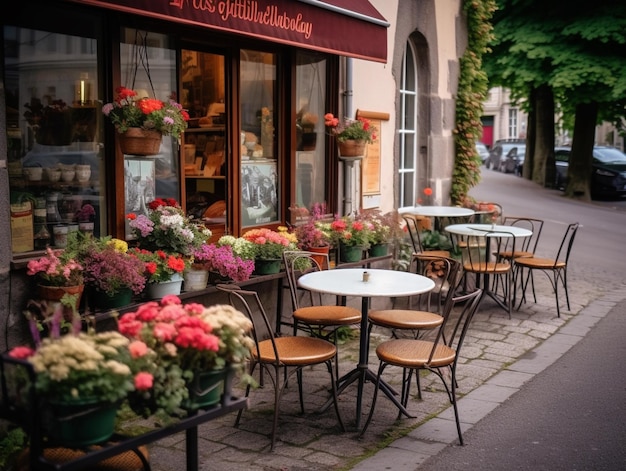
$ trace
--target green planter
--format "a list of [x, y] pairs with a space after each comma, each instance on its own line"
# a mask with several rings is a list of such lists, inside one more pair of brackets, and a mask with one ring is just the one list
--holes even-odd
[[224, 392], [224, 385], [228, 370], [228, 369], [195, 372], [193, 380], [188, 385], [189, 398], [185, 404], [185, 408], [189, 410], [193, 410], [214, 405], [219, 403]]
[[363, 246], [358, 245], [354, 246], [347, 246], [343, 244], [340, 244], [339, 249], [339, 256], [341, 262], [356, 262], [361, 260], [363, 256], [363, 250], [364, 250]]
[[372, 257], [377, 257], [386, 256], [388, 253], [388, 244], [375, 244], [370, 247], [369, 252], [369, 256]]
[[265, 275], [276, 274], [280, 272], [282, 259], [255, 259], [255, 267], [254, 274], [259, 275]]
[[106, 441], [114, 434], [115, 422], [118, 406], [113, 403], [103, 403], [96, 399], [87, 400], [70, 402], [52, 402], [49, 410], [50, 420], [47, 424], [50, 433], [60, 441], [64, 446], [73, 447], [85, 446]]
[[93, 304], [96, 308], [103, 309], [113, 309], [129, 305], [132, 301], [133, 291], [129, 288], [123, 288], [112, 296], [94, 289], [90, 293], [93, 299]]

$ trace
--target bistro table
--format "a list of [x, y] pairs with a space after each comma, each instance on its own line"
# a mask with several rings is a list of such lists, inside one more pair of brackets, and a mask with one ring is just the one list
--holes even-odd
[[413, 207], [405, 208], [399, 211], [400, 214], [409, 214], [433, 218], [436, 231], [440, 229], [441, 224], [440, 219], [445, 218], [452, 218], [453, 220], [460, 220], [455, 218], [469, 218], [475, 214], [475, 211], [469, 208], [466, 208], [454, 206], [415, 206]]
[[[508, 237], [521, 238], [530, 237], [533, 233], [528, 229], [516, 226], [489, 224], [480, 224], [468, 223], [466, 224], [454, 224], [445, 227], [445, 231], [457, 235], [475, 237], [485, 237], [486, 240], [485, 244], [486, 256], [487, 261], [492, 256], [490, 248], [490, 239], [494, 237]], [[483, 287], [483, 296], [488, 295], [499, 305], [504, 309], [508, 309], [490, 288], [489, 278], [489, 274], [485, 272]]]
[[[410, 296], [424, 293], [433, 289], [435, 285], [434, 281], [427, 277], [413, 273], [393, 270], [364, 268], [339, 268], [308, 273], [299, 278], [298, 283], [302, 288], [317, 292], [339, 296], [352, 296], [361, 297], [362, 303], [362, 317], [360, 327], [360, 338], [359, 359], [358, 363], [354, 369], [338, 380], [338, 394], [345, 390], [349, 384], [358, 381], [356, 412], [356, 427], [359, 428], [361, 415], [363, 388], [366, 380], [376, 383], [376, 373], [370, 370], [368, 366], [369, 346], [368, 323], [368, 314], [371, 297], [399, 297]], [[404, 415], [410, 416], [405, 408], [395, 396], [394, 391], [385, 383], [381, 382], [380, 388], [397, 406]]]

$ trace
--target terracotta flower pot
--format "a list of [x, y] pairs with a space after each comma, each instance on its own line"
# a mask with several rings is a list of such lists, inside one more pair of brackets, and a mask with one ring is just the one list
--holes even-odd
[[338, 143], [339, 149], [339, 153], [340, 157], [360, 157], [364, 156], [366, 143], [364, 140], [346, 140]]

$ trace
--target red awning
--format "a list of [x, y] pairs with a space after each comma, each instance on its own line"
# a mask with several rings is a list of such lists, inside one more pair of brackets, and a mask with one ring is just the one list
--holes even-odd
[[366, 0], [158, 0], [71, 0], [76, 2], [130, 13], [205, 27], [320, 51], [380, 62], [387, 62], [387, 29], [389, 25], [379, 12]]

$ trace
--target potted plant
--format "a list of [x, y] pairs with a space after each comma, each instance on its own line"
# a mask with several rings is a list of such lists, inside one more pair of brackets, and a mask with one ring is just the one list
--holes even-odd
[[[253, 343], [249, 335], [251, 323], [245, 315], [227, 304], [208, 307], [196, 303], [182, 304], [178, 296], [170, 295], [157, 302], [144, 303], [134, 312], [126, 313], [119, 321], [119, 331], [124, 335], [143, 344], [157, 355], [152, 372], [153, 378], [152, 387], [136, 394], [130, 404], [141, 415], [155, 414], [166, 418], [172, 415], [182, 415], [186, 410], [215, 403], [221, 394], [216, 394], [223, 385], [224, 375], [231, 371], [242, 373]], [[217, 381], [219, 387], [213, 388], [206, 385], [204, 381]], [[212, 373], [211, 379], [204, 378], [202, 372]]]
[[146, 288], [149, 299], [159, 299], [168, 294], [180, 294], [183, 278], [183, 274], [188, 265], [188, 261], [179, 254], [169, 254], [161, 250], [151, 251], [139, 248], [131, 248], [128, 253], [134, 255], [142, 261], [144, 265], [144, 274], [147, 283]]
[[249, 279], [254, 269], [254, 261], [249, 259], [244, 259], [234, 254], [232, 246], [228, 245], [219, 246], [215, 244], [204, 244], [193, 252], [193, 257], [192, 268], [199, 270], [204, 270], [208, 273], [214, 273], [223, 280], [233, 280], [237, 282]]
[[339, 249], [340, 261], [347, 262], [359, 261], [362, 257], [363, 251], [369, 248], [370, 230], [368, 226], [362, 221], [346, 216], [342, 217], [336, 217], [334, 221], [330, 224], [331, 236], [334, 246]]
[[285, 234], [265, 228], [259, 228], [250, 230], [243, 234], [242, 238], [251, 243], [255, 261], [255, 274], [265, 274], [278, 273], [280, 270], [283, 252], [287, 250], [293, 250], [297, 248], [296, 244]]
[[308, 151], [316, 149], [317, 135], [315, 129], [319, 120], [319, 116], [303, 109], [299, 111], [296, 117], [297, 148], [300, 151]]
[[376, 140], [376, 128], [372, 126], [369, 120], [364, 118], [359, 118], [355, 120], [348, 119], [340, 120], [331, 113], [327, 113], [324, 117], [325, 121], [325, 126], [329, 128], [331, 134], [336, 137], [339, 145], [340, 157], [347, 157], [363, 156], [366, 143], [370, 143]]
[[[138, 155], [153, 155], [158, 153], [162, 135], [170, 135], [178, 139], [186, 128], [189, 120], [189, 114], [181, 105], [171, 98], [164, 102], [154, 98], [138, 97], [136, 91], [123, 87], [117, 87], [116, 92], [116, 97], [114, 101], [103, 106], [102, 111], [114, 125], [120, 136], [124, 136], [128, 139], [120, 139], [123, 153]], [[144, 150], [139, 142], [140, 139], [149, 139], [150, 147]]]
[[388, 246], [395, 230], [399, 227], [394, 217], [394, 213], [383, 214], [380, 210], [375, 209], [363, 210], [357, 217], [362, 220], [368, 225], [369, 233], [369, 248], [370, 256], [382, 256], [387, 254], [388, 250]]
[[54, 250], [48, 247], [43, 256], [38, 259], [29, 261], [27, 265], [27, 274], [36, 278], [38, 289], [38, 294], [41, 299], [53, 302], [58, 302], [77, 311], [83, 293], [84, 287], [83, 267], [75, 257], [75, 253], [68, 250]]
[[[66, 446], [84, 446], [107, 440], [114, 431], [117, 408], [130, 392], [147, 386], [146, 382], [134, 376], [131, 367], [133, 360], [131, 341], [116, 331], [92, 332], [79, 332], [80, 324], [75, 324], [78, 328], [61, 336], [59, 326], [63, 318], [58, 309], [53, 318], [50, 337], [41, 340], [35, 336], [35, 349], [28, 346], [16, 347], [8, 353], [11, 358], [29, 363], [35, 374], [34, 387], [41, 400], [39, 405], [43, 408], [37, 412], [43, 427], [51, 433]], [[37, 326], [32, 326], [31, 331], [37, 333]]]
[[88, 287], [92, 288], [89, 294], [95, 305], [104, 309], [119, 307], [130, 304], [133, 295], [139, 295], [145, 287], [146, 281], [144, 274], [145, 267], [144, 262], [134, 255], [128, 252], [128, 244], [123, 240], [107, 237], [94, 239], [86, 248], [81, 256], [81, 260], [85, 271], [85, 282]]
[[169, 198], [164, 199], [158, 198], [148, 203], [148, 215], [129, 213], [126, 217], [129, 221], [129, 225], [139, 247], [151, 251], [161, 250], [170, 253], [177, 253], [186, 256], [191, 256], [194, 250], [199, 247], [211, 237], [211, 231], [203, 225], [197, 224], [188, 218], [176, 200]]
[[61, 146], [70, 144], [72, 138], [71, 115], [71, 111], [67, 104], [62, 100], [52, 100], [45, 106], [40, 99], [32, 97], [30, 102], [24, 105], [27, 110], [23, 113], [25, 118], [34, 131], [36, 142], [43, 145], [54, 146]]

